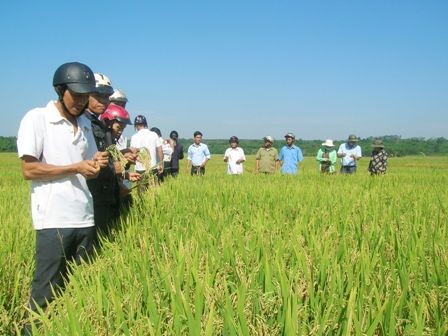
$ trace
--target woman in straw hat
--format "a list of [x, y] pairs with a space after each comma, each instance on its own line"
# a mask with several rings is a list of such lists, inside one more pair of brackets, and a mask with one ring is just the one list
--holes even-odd
[[368, 170], [372, 176], [373, 175], [385, 174], [387, 169], [387, 163], [388, 155], [386, 151], [384, 150], [384, 146], [383, 141], [378, 139], [374, 141], [372, 145], [373, 151], [372, 149], [372, 154], [368, 169]]
[[322, 142], [322, 147], [317, 151], [316, 159], [319, 163], [319, 168], [322, 173], [331, 174], [335, 173], [335, 166], [337, 159], [337, 153], [334, 145], [332, 139], [327, 139], [323, 144]]

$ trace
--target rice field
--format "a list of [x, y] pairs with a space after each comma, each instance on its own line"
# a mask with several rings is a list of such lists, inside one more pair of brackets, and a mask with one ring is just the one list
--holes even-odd
[[[183, 170], [179, 178], [167, 182], [156, 191], [136, 200], [130, 213], [121, 219], [121, 224], [93, 263], [75, 268], [66, 291], [39, 318], [42, 323], [40, 335], [448, 335], [448, 157], [410, 157], [389, 159], [389, 174], [372, 178], [367, 173], [368, 158], [363, 158], [357, 176], [321, 176], [313, 158], [305, 158], [298, 176], [267, 176], [254, 174], [254, 157], [249, 155], [244, 176], [228, 176], [221, 155], [215, 155], [208, 166], [205, 177], [191, 177]], [[34, 235], [31, 222], [28, 183], [22, 179], [19, 160], [12, 154], [1, 154], [0, 175], [1, 208], [0, 257], [0, 335], [16, 335], [22, 326], [33, 271]]]

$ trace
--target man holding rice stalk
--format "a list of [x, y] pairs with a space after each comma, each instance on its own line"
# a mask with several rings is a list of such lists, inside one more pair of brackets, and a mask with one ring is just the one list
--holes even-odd
[[[187, 164], [187, 171], [190, 170], [191, 176], [198, 175], [205, 175], [205, 167], [207, 162], [212, 157], [206, 144], [201, 143], [202, 139], [202, 134], [199, 130], [194, 133], [194, 143], [188, 147]], [[191, 171], [190, 169], [191, 165]]]
[[136, 164], [135, 171], [142, 175], [141, 183], [139, 185], [139, 191], [145, 191], [150, 185], [151, 180], [150, 175], [157, 175], [163, 173], [163, 160], [162, 145], [161, 141], [156, 133], [148, 129], [148, 125], [146, 117], [142, 115], [137, 115], [134, 120], [134, 125], [136, 132], [131, 138], [130, 147], [135, 148], [140, 150]]
[[[35, 271], [31, 290], [30, 307], [32, 311], [44, 310], [54, 298], [54, 293], [58, 294], [64, 287], [64, 282], [68, 272], [67, 262], [71, 260], [78, 264], [92, 253], [95, 234], [93, 200], [86, 181], [97, 178], [101, 168], [106, 167], [108, 163], [108, 152], [98, 152], [94, 138], [90, 121], [83, 114], [88, 102], [89, 94], [95, 91], [95, 83], [94, 74], [88, 66], [75, 62], [62, 64], [56, 71], [53, 78], [53, 84], [59, 100], [49, 102], [46, 107], [33, 109], [26, 114], [21, 122], [17, 139], [18, 154], [21, 159], [24, 178], [32, 181], [31, 190], [31, 204], [33, 225], [36, 231]], [[23, 332], [31, 332], [28, 325]]]
[[135, 163], [138, 154], [134, 148], [125, 148], [120, 150], [117, 144], [122, 135], [126, 125], [131, 125], [130, 116], [126, 109], [118, 105], [110, 104], [104, 113], [100, 116], [100, 120], [104, 123], [107, 129], [111, 132], [113, 144], [108, 147], [107, 150], [114, 161], [115, 171], [116, 172], [119, 186], [120, 206], [129, 207], [132, 202], [131, 195], [130, 196], [131, 187], [130, 182], [139, 180], [141, 175], [136, 172], [131, 172], [129, 169], [130, 165]]
[[[114, 158], [110, 156], [109, 161], [109, 165], [101, 170], [97, 179], [88, 181], [88, 185], [94, 201], [94, 206], [95, 224], [99, 234], [108, 235], [114, 223], [119, 218], [120, 198], [120, 191]], [[95, 91], [89, 97], [89, 102], [86, 110], [85, 115], [91, 122], [94, 136], [97, 146], [100, 151], [104, 151], [114, 144], [111, 130], [106, 127], [104, 123], [100, 120], [100, 116], [105, 112], [109, 104], [109, 98], [114, 91], [110, 79], [103, 74], [95, 73], [95, 83], [96, 81]]]

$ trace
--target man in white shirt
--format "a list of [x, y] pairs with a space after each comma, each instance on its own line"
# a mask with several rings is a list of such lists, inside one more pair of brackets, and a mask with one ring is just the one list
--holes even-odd
[[227, 149], [224, 155], [224, 162], [227, 162], [227, 174], [232, 175], [236, 174], [238, 175], [243, 173], [243, 163], [246, 159], [245, 157], [244, 150], [240, 147], [238, 147], [239, 143], [238, 137], [232, 136], [229, 141], [231, 147]]
[[201, 143], [202, 139], [202, 134], [199, 130], [194, 133], [194, 143], [188, 147], [187, 166], [187, 170], [189, 170], [191, 165], [191, 172], [190, 170], [191, 175], [205, 175], [205, 167], [207, 162], [211, 157], [208, 147], [206, 144]]
[[93, 201], [85, 180], [96, 178], [101, 168], [108, 165], [108, 156], [106, 152], [98, 152], [90, 123], [83, 113], [87, 105], [89, 94], [95, 90], [95, 82], [94, 75], [90, 68], [80, 63], [72, 62], [61, 65], [54, 74], [53, 85], [58, 96], [58, 101], [50, 101], [46, 107], [32, 109], [22, 119], [18, 133], [17, 142], [18, 154], [21, 159], [24, 178], [32, 181], [31, 202], [33, 225], [36, 231], [35, 271], [31, 291], [30, 306], [31, 310], [45, 309], [48, 303], [54, 299], [54, 291], [57, 295], [64, 287], [64, 281], [68, 272], [67, 262], [72, 260], [78, 263], [87, 259], [92, 252], [95, 235]]
[[154, 132], [149, 130], [146, 118], [142, 115], [135, 116], [134, 125], [137, 132], [131, 137], [130, 147], [139, 149], [146, 148], [150, 156], [150, 160], [149, 167], [145, 167], [144, 163], [137, 160], [136, 164], [135, 169], [138, 173], [144, 173], [148, 168], [153, 173], [163, 173], [163, 161], [162, 144], [160, 139], [158, 135]]
[[358, 140], [356, 135], [353, 134], [349, 136], [347, 143], [341, 144], [338, 150], [337, 155], [341, 160], [341, 174], [352, 174], [356, 173], [357, 167], [357, 162], [362, 156], [361, 147], [357, 144]]

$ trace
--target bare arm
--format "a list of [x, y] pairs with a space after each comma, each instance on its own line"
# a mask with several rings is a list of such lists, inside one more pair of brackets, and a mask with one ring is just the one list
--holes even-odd
[[205, 159], [201, 165], [201, 167], [205, 167], [207, 162], [207, 161], [210, 159], [206, 158]]
[[100, 170], [100, 166], [97, 161], [91, 160], [86, 160], [73, 164], [61, 166], [48, 164], [41, 162], [36, 158], [31, 156], [26, 155], [22, 157], [22, 169], [23, 175], [26, 180], [47, 181], [63, 178], [71, 175], [80, 174], [84, 176], [87, 179], [95, 178], [98, 174]]
[[162, 173], [164, 169], [163, 157], [163, 153], [162, 148], [160, 145], [158, 148], [157, 146], [157, 154], [159, 161], [159, 165], [158, 169], [159, 173]]

